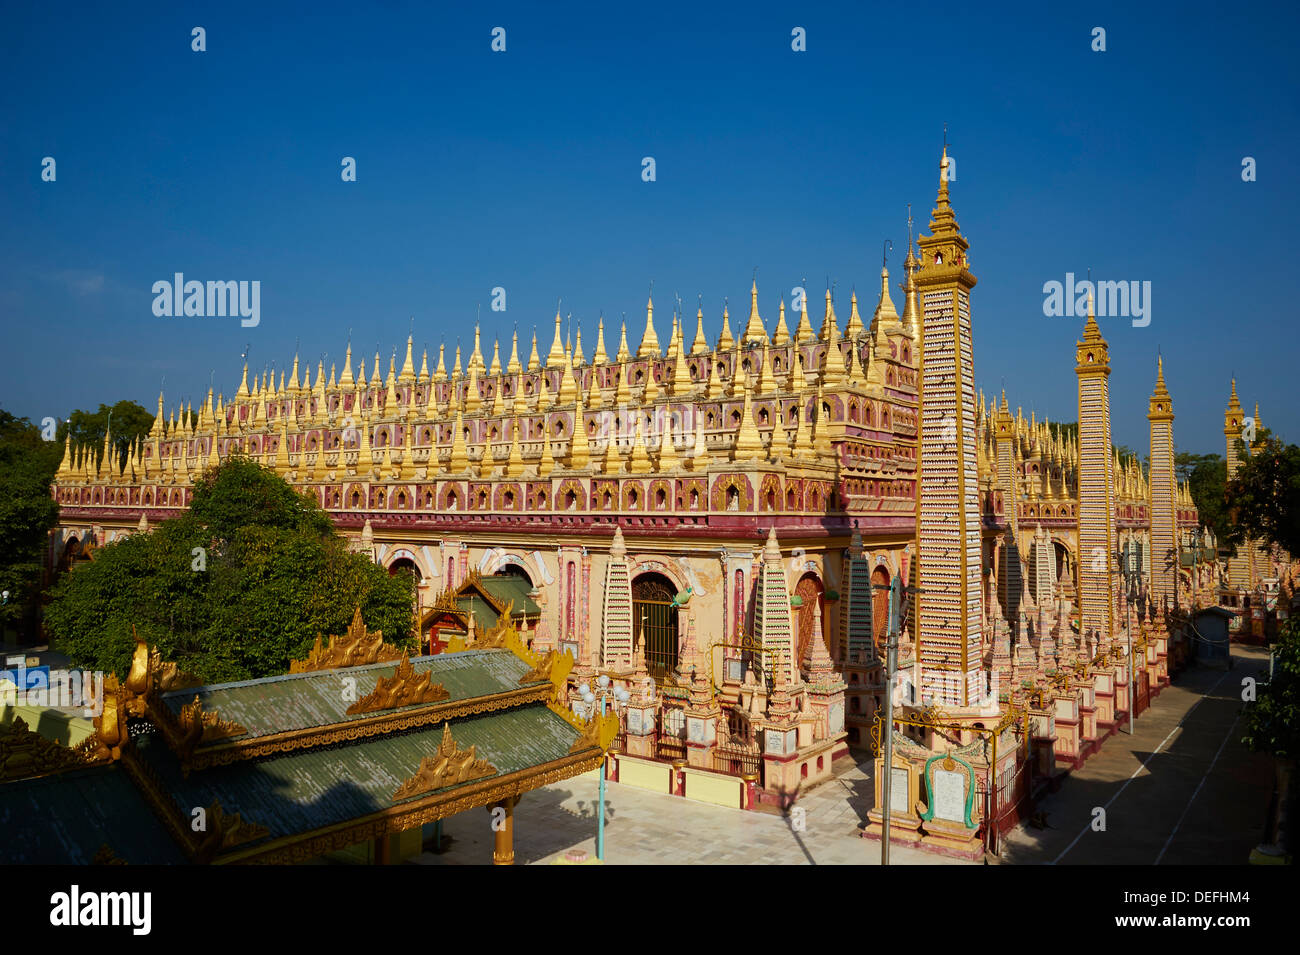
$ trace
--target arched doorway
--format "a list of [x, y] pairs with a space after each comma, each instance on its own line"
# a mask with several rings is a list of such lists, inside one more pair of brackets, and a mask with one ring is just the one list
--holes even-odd
[[830, 654], [829, 637], [825, 624], [823, 600], [824, 587], [815, 574], [808, 573], [801, 578], [796, 587], [795, 594], [801, 601], [797, 616], [797, 659], [801, 665], [806, 663], [811, 655], [813, 647], [812, 641], [816, 631], [817, 621], [821, 619], [823, 644]]
[[677, 591], [669, 578], [657, 573], [644, 573], [635, 578], [632, 583], [634, 639], [634, 653], [644, 644], [647, 667], [656, 684], [662, 685], [678, 666], [678, 607], [673, 603]]
[[528, 584], [530, 589], [533, 587], [533, 582], [531, 577], [524, 568], [514, 562], [504, 564], [497, 570], [494, 576], [508, 577], [514, 577], [523, 580]]
[[872, 634], [878, 656], [883, 656], [888, 638], [889, 608], [889, 590], [880, 588], [889, 586], [889, 574], [883, 566], [878, 566], [871, 574], [873, 619]]
[[[392, 562], [387, 569], [390, 576], [395, 577], [401, 574], [409, 575], [411, 579], [412, 597], [412, 610], [414, 621], [413, 629], [417, 636], [420, 636], [420, 622], [422, 611], [419, 586], [422, 578], [418, 567], [411, 558], [402, 557]], [[422, 647], [424, 642], [421, 636]]]

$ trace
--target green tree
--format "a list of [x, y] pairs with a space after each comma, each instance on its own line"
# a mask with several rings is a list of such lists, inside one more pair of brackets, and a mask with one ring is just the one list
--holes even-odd
[[1272, 681], [1261, 689], [1256, 700], [1246, 705], [1246, 735], [1243, 740], [1252, 750], [1269, 753], [1281, 760], [1295, 760], [1300, 754], [1300, 617], [1290, 617], [1283, 626], [1274, 649], [1274, 671]]
[[1238, 547], [1247, 539], [1267, 541], [1278, 545], [1291, 554], [1300, 554], [1300, 446], [1285, 444], [1266, 429], [1259, 432], [1251, 453], [1243, 457], [1234, 479], [1227, 484], [1226, 495], [1229, 523], [1227, 540]]
[[111, 427], [111, 443], [117, 455], [116, 466], [120, 469], [137, 440], [148, 435], [152, 427], [155, 416], [135, 401], [122, 400], [111, 406], [101, 403], [94, 413], [81, 410], [74, 410], [67, 420], [59, 424], [56, 437], [61, 454], [65, 437], [71, 435], [73, 447], [91, 447], [98, 455], [102, 450], [105, 437]]
[[43, 439], [41, 430], [25, 418], [18, 418], [0, 408], [0, 523], [0, 590], [8, 594], [0, 598], [0, 632], [7, 634], [13, 631], [28, 639], [37, 637], [39, 614], [39, 593], [49, 532], [57, 522], [59, 509], [51, 494], [50, 486], [60, 460], [61, 445]]
[[305, 657], [317, 635], [343, 634], [357, 605], [369, 627], [394, 643], [411, 645], [413, 590], [410, 575], [391, 575], [362, 555], [351, 553], [322, 510], [273, 473], [237, 456], [213, 469], [196, 488], [192, 508], [184, 515], [159, 523], [153, 531], [99, 548], [93, 561], [81, 563], [57, 585], [45, 616], [58, 648], [78, 666], [126, 673], [133, 645], [132, 627], [170, 660], [210, 683], [284, 674], [291, 659]]
[[1187, 481], [1198, 512], [1201, 526], [1211, 528], [1220, 542], [1224, 542], [1227, 535], [1228, 525], [1225, 505], [1226, 463], [1222, 456], [1215, 454], [1194, 454], [1182, 452], [1175, 455], [1175, 469], [1181, 479]]

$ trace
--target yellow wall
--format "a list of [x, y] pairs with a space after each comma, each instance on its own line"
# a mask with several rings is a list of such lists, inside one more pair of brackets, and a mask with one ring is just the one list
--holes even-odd
[[29, 729], [48, 739], [58, 742], [66, 746], [76, 746], [94, 731], [93, 722], [90, 718], [50, 708], [27, 706], [0, 705], [0, 725], [9, 726], [15, 717], [23, 719]]
[[619, 759], [619, 782], [625, 784], [658, 792], [671, 793], [671, 766], [666, 764], [639, 760], [632, 757], [624, 756]]
[[685, 788], [686, 798], [709, 803], [739, 809], [742, 803], [742, 795], [743, 781], [734, 777], [688, 769], [685, 774], [686, 778]]

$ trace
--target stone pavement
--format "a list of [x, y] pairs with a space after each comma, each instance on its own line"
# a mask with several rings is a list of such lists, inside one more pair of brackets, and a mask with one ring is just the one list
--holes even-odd
[[[1233, 647], [1233, 670], [1192, 669], [1178, 676], [1135, 721], [1133, 737], [1122, 731], [1106, 740], [1101, 749], [1035, 808], [1045, 814], [1045, 828], [1023, 825], [1008, 836], [1001, 853], [1002, 863], [1169, 865], [1173, 864], [1242, 865], [1261, 838], [1273, 782], [1272, 762], [1266, 755], [1249, 752], [1242, 743], [1242, 678], [1266, 678], [1267, 653], [1255, 648]], [[1105, 809], [1105, 831], [1091, 828], [1097, 808]]]
[[[613, 783], [606, 787], [606, 863], [639, 865], [678, 864], [796, 865], [803, 864], [879, 864], [879, 843], [859, 836], [870, 794], [870, 777], [850, 759], [836, 762], [837, 777], [808, 792], [799, 802], [806, 812], [804, 832], [793, 831], [791, 820], [773, 812], [732, 809]], [[524, 796], [515, 810], [516, 864], [550, 864], [563, 857], [566, 850], [579, 847], [595, 858], [597, 780], [592, 774], [549, 786]], [[485, 864], [491, 862], [493, 839], [489, 815], [484, 809], [463, 813], [444, 822], [444, 839], [450, 837], [449, 848], [439, 855], [427, 851], [413, 861], [419, 864]], [[890, 855], [893, 864], [957, 864], [949, 860], [895, 845]]]

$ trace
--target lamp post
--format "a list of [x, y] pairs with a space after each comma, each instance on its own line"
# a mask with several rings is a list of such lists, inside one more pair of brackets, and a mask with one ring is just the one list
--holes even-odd
[[[599, 699], [599, 712], [601, 716], [606, 715], [608, 701], [613, 698], [614, 712], [619, 713], [627, 704], [631, 695], [623, 686], [616, 686], [611, 689], [609, 676], [601, 673], [597, 681], [599, 691], [593, 692], [587, 683], [582, 683], [578, 688], [581, 704], [580, 709], [587, 720], [591, 719], [597, 710], [596, 704]], [[600, 765], [596, 854], [598, 860], [604, 861], [604, 831], [606, 764], [603, 757]]]
[[1128, 668], [1128, 734], [1133, 735], [1133, 716], [1136, 703], [1136, 694], [1134, 682], [1132, 627], [1132, 605], [1137, 596], [1138, 580], [1140, 573], [1135, 552], [1126, 547], [1120, 554], [1120, 564], [1125, 586], [1125, 619], [1127, 643], [1126, 653]]
[[873, 584], [873, 589], [887, 589], [889, 593], [889, 605], [884, 703], [885, 711], [883, 726], [881, 789], [882, 815], [881, 849], [881, 866], [889, 866], [892, 783], [893, 689], [894, 677], [897, 667], [898, 640], [905, 612], [904, 601], [913, 593], [923, 592], [916, 588], [910, 588], [903, 584], [901, 576], [897, 571], [888, 587]]

